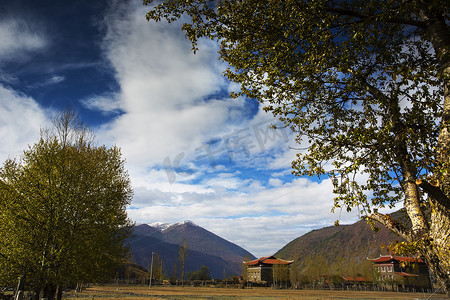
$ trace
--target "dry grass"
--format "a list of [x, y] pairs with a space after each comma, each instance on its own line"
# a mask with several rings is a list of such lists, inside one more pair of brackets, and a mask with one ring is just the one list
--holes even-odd
[[95, 286], [77, 294], [69, 293], [64, 296], [64, 299], [82, 300], [83, 299], [121, 299], [132, 300], [153, 299], [157, 300], [164, 299], [182, 300], [199, 299], [229, 300], [246, 299], [264, 300], [275, 299], [369, 299], [434, 299], [447, 299], [445, 295], [440, 295], [401, 293], [386, 292], [342, 291], [301, 290], [275, 290], [268, 288], [235, 289], [227, 288], [199, 287], [154, 287], [150, 288], [143, 286]]

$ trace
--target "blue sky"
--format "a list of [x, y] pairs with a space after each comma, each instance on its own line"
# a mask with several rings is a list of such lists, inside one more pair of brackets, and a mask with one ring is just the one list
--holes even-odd
[[120, 146], [136, 193], [128, 211], [129, 217], [138, 223], [166, 222], [171, 223], [189, 220], [245, 248], [257, 256], [271, 255], [287, 243], [310, 230], [332, 225], [337, 218], [347, 224], [357, 220], [356, 213], [330, 213], [333, 200], [331, 181], [294, 177], [291, 173], [291, 162], [296, 156], [294, 135], [287, 130], [273, 130], [268, 126], [277, 122], [251, 99], [230, 99], [227, 94], [237, 88], [221, 75], [226, 66], [218, 60], [217, 45], [209, 41], [200, 41], [200, 50], [196, 56], [190, 50], [191, 46], [179, 28], [181, 24], [148, 23], [144, 16], [149, 7], [143, 7], [141, 1], [38, 1], [2, 0], [0, 7], [0, 160], [18, 157], [27, 146], [37, 141], [40, 128], [48, 126], [52, 114], [65, 108], [69, 104], [79, 112], [83, 121], [94, 129], [99, 143]]

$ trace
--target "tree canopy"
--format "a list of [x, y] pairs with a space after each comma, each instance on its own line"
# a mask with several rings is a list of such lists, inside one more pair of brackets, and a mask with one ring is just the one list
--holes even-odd
[[[380, 222], [405, 239], [404, 247], [397, 247], [398, 251], [418, 252], [426, 261], [446, 291], [450, 294], [450, 169], [450, 16], [448, 2], [443, 0], [386, 0], [345, 0], [341, 1], [313, 0], [217, 0], [168, 0], [153, 6], [147, 14], [147, 19], [158, 21], [164, 18], [171, 22], [182, 19], [182, 27], [197, 52], [197, 40], [204, 37], [217, 41], [220, 45], [219, 55], [229, 66], [223, 75], [240, 85], [240, 91], [233, 96], [243, 95], [256, 99], [296, 133], [300, 151], [292, 165], [296, 175], [327, 176], [333, 180], [335, 197], [334, 208], [357, 209], [369, 219]], [[379, 212], [379, 208], [396, 206], [402, 203], [409, 220], [403, 223]], [[145, 5], [152, 4], [153, 0], [144, 0]]]
[[198, 270], [194, 271], [189, 274], [189, 280], [200, 280], [202, 281], [211, 279], [210, 275], [210, 271], [206, 266], [202, 265], [200, 270]]
[[69, 110], [55, 117], [53, 128], [42, 130], [40, 140], [23, 152], [22, 157], [17, 160], [7, 159], [0, 171], [0, 284], [10, 284], [20, 276], [24, 276], [26, 282], [30, 288], [36, 291], [38, 297], [41, 289], [47, 289], [49, 298], [55, 286], [80, 282], [91, 282], [108, 278], [128, 253], [128, 248], [123, 242], [130, 232], [131, 223], [127, 217], [125, 208], [131, 202], [132, 192], [129, 178], [118, 147], [95, 146], [93, 135], [79, 120], [75, 112]]

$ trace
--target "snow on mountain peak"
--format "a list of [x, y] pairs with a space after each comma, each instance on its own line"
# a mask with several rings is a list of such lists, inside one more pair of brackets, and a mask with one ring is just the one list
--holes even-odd
[[200, 227], [193, 222], [189, 220], [185, 220], [185, 221], [175, 223], [171, 223], [155, 222], [147, 224], [147, 225], [160, 229], [162, 232], [170, 227], [172, 227], [182, 225], [192, 225], [190, 226]]
[[167, 223], [158, 222], [154, 222], [152, 223], [146, 224], [152, 227], [158, 228], [158, 229], [162, 230], [166, 229], [172, 225], [173, 224]]
[[185, 221], [178, 223], [178, 224], [182, 225], [180, 224], [185, 225], [190, 225], [198, 227], [200, 227], [193, 222], [189, 220], [185, 220]]

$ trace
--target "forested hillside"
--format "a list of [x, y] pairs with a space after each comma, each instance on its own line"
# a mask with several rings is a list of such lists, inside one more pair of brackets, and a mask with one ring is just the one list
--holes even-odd
[[394, 241], [400, 239], [396, 235], [388, 231], [385, 227], [381, 227], [378, 232], [373, 231], [366, 221], [360, 221], [350, 225], [332, 226], [312, 231], [301, 236], [293, 240], [277, 252], [275, 256], [285, 259], [294, 259], [303, 272], [318, 272], [324, 274], [337, 274], [345, 276], [354, 276], [358, 275], [371, 276], [371, 263], [366, 259], [377, 257], [381, 254], [389, 254], [389, 245]]

